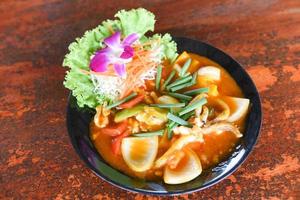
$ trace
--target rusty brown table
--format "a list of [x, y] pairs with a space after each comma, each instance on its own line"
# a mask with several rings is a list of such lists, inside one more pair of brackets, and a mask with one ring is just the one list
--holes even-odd
[[106, 18], [111, 18], [116, 11], [123, 8], [144, 7], [155, 13], [157, 17], [156, 32], [168, 32], [174, 35], [195, 38], [209, 43], [224, 50], [235, 58], [244, 66], [254, 80], [261, 94], [264, 114], [263, 126], [260, 138], [253, 152], [244, 164], [232, 175], [225, 180], [209, 189], [188, 195], [177, 196], [178, 199], [259, 199], [263, 198], [274, 199], [300, 199], [300, 45], [300, 0], [235, 0], [199, 1], [195, 0], [173, 1], [89, 1], [77, 1], [33, 0], [29, 1], [13, 0], [1, 0], [0, 5], [0, 199], [107, 199], [111, 198], [146, 199], [151, 197], [121, 190], [99, 179], [86, 168], [74, 151], [67, 136], [65, 113], [68, 92], [62, 85], [65, 70], [61, 66], [68, 44], [85, 31], [94, 27]]

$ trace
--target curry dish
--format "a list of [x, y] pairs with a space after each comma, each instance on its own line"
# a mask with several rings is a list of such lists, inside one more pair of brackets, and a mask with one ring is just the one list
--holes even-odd
[[[181, 183], [189, 180], [201, 174], [201, 171], [209, 168], [219, 163], [227, 157], [237, 144], [244, 126], [244, 122], [248, 107], [249, 101], [243, 98], [243, 94], [237, 84], [225, 70], [218, 64], [204, 57], [194, 54], [184, 52], [177, 60], [175, 66], [179, 67], [189, 60], [191, 60], [191, 65], [188, 69], [187, 74], [197, 74], [196, 83], [195, 85], [179, 90], [178, 94], [190, 94], [187, 92], [199, 89], [206, 92], [196, 93], [190, 96], [191, 101], [185, 100], [171, 92], [165, 91], [161, 88], [160, 90], [155, 90], [155, 80], [147, 81], [144, 87], [136, 88], [137, 98], [143, 95], [143, 99], [133, 106], [127, 107], [123, 109], [112, 111], [108, 117], [108, 123], [103, 129], [96, 125], [102, 121], [97, 117], [91, 124], [91, 136], [97, 149], [103, 158], [113, 167], [131, 176], [151, 180], [155, 180], [164, 179], [166, 183], [173, 184]], [[196, 108], [193, 114], [185, 120], [190, 126], [185, 126], [179, 125], [172, 130], [173, 137], [168, 139], [168, 112], [177, 113], [184, 108], [165, 108], [159, 104], [164, 104], [169, 105], [183, 103], [188, 104], [200, 97], [207, 99], [206, 103]], [[165, 65], [162, 69], [161, 85], [163, 85], [165, 81], [174, 69], [174, 65]], [[162, 130], [164, 132], [160, 135], [137, 136], [143, 132], [152, 132]], [[113, 136], [116, 128], [123, 129], [123, 124], [125, 135]], [[123, 118], [116, 123], [116, 116], [120, 113], [124, 113], [128, 115]], [[128, 138], [125, 144], [131, 147], [122, 148], [122, 138]], [[142, 108], [132, 116], [129, 111], [135, 108]], [[175, 75], [172, 80], [178, 80], [178, 75]], [[134, 99], [124, 104], [129, 104], [136, 100]], [[185, 166], [193, 162], [195, 166]], [[149, 155], [153, 157], [146, 161]], [[139, 166], [138, 162], [144, 163]], [[191, 162], [189, 159], [196, 159]], [[123, 157], [128, 155], [128, 159]]]
[[127, 10], [122, 10], [116, 13], [115, 19], [103, 21], [100, 25], [93, 29], [88, 31], [69, 46], [69, 52], [65, 57], [63, 65], [69, 68], [66, 75], [64, 85], [71, 90], [79, 108], [89, 108], [94, 110], [95, 114], [90, 126], [90, 137], [99, 153], [109, 165], [130, 176], [142, 179], [163, 181], [167, 184], [179, 184], [188, 182], [200, 176], [204, 170], [208, 170], [228, 157], [243, 136], [243, 131], [248, 110], [250, 104], [249, 99], [244, 98], [242, 91], [232, 77], [217, 63], [202, 56], [184, 51], [179, 55], [177, 51], [177, 45], [170, 34], [153, 34], [155, 21], [154, 14], [142, 8]]

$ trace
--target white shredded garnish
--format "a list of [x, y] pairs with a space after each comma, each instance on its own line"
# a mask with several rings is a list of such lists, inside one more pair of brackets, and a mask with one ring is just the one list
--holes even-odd
[[112, 76], [100, 75], [91, 74], [91, 79], [95, 87], [94, 90], [94, 92], [100, 95], [104, 95], [111, 99], [112, 101], [117, 100], [122, 91], [124, 86], [123, 83], [124, 83], [124, 79], [120, 77], [116, 76]]

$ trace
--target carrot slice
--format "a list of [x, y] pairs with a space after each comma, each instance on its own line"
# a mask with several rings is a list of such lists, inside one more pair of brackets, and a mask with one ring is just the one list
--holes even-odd
[[112, 140], [112, 151], [114, 155], [120, 155], [121, 153], [121, 151], [120, 151], [122, 139], [130, 135], [130, 131], [128, 130], [125, 131], [125, 132], [120, 135], [116, 137]]
[[110, 136], [117, 136], [121, 134], [125, 131], [126, 131], [126, 130], [128, 126], [127, 120], [124, 121], [119, 123], [113, 126], [102, 128], [101, 131], [102, 133]]

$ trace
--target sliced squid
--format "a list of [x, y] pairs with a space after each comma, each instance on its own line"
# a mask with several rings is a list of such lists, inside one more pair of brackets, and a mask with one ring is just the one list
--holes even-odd
[[233, 133], [239, 138], [243, 136], [240, 132], [238, 128], [236, 126], [229, 122], [218, 122], [214, 124], [209, 124], [209, 125], [198, 130], [202, 134], [206, 134], [215, 133], [219, 134], [225, 131], [228, 131]]
[[213, 122], [221, 121], [226, 120], [227, 120], [230, 114], [230, 108], [226, 102], [225, 102], [221, 99], [216, 99], [215, 101], [223, 110], [214, 120], [213, 118]]
[[154, 166], [155, 168], [159, 168], [165, 165], [172, 154], [178, 150], [181, 150], [183, 147], [192, 142], [203, 142], [203, 138], [201, 134], [197, 134], [199, 135], [184, 135], [182, 136], [174, 142], [171, 146], [160, 158], [156, 160]]
[[189, 136], [193, 135], [194, 136], [196, 135], [202, 137], [204, 133], [205, 134], [215, 133], [220, 134], [225, 131], [233, 132], [231, 133], [235, 134], [235, 136], [239, 138], [243, 136], [237, 127], [231, 123], [229, 122], [224, 121], [215, 123], [211, 122], [207, 123], [204, 127], [201, 128], [195, 125], [191, 128], [183, 126], [179, 126], [177, 127], [173, 130], [175, 135], [182, 135]]

